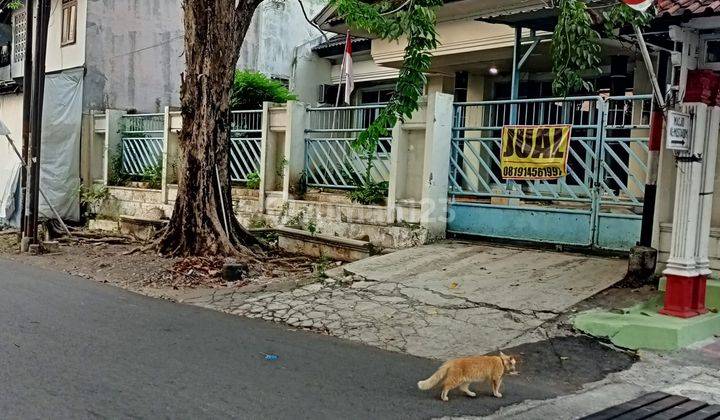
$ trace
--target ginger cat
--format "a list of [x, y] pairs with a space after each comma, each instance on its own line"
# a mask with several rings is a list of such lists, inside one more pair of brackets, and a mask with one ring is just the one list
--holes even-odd
[[442, 383], [441, 400], [449, 401], [448, 394], [452, 389], [458, 388], [471, 398], [477, 395], [468, 388], [472, 383], [477, 382], [489, 381], [492, 387], [493, 395], [501, 399], [500, 387], [504, 373], [516, 374], [516, 359], [501, 352], [499, 356], [477, 356], [450, 360], [445, 363], [428, 379], [418, 382], [418, 388], [422, 390], [428, 390]]

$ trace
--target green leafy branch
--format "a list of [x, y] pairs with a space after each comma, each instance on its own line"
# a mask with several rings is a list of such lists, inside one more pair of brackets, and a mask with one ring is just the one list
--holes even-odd
[[379, 114], [375, 121], [352, 143], [356, 150], [374, 154], [380, 138], [386, 134], [388, 129], [394, 126], [399, 119], [410, 118], [416, 110], [426, 82], [426, 73], [430, 67], [432, 57], [430, 52], [438, 46], [436, 27], [436, 10], [442, 4], [442, 0], [412, 0], [407, 3], [407, 8], [386, 14], [391, 6], [387, 3], [369, 4], [356, 0], [332, 0], [339, 14], [350, 26], [362, 29], [386, 40], [396, 40], [405, 35], [407, 36], [407, 45], [404, 51], [404, 63], [400, 70], [395, 91], [387, 105]]
[[372, 176], [373, 163], [380, 138], [386, 136], [388, 129], [392, 128], [399, 120], [410, 118], [417, 109], [426, 83], [426, 73], [430, 68], [432, 57], [431, 53], [438, 45], [436, 26], [437, 19], [436, 12], [438, 7], [442, 5], [442, 0], [409, 0], [398, 8], [392, 9], [393, 5], [387, 2], [370, 4], [357, 0], [331, 0], [339, 15], [352, 27], [364, 30], [385, 40], [397, 40], [403, 36], [407, 36], [407, 45], [404, 51], [404, 62], [399, 72], [395, 90], [386, 107], [382, 109], [375, 120], [351, 143], [354, 149], [365, 156], [366, 161], [364, 179], [357, 193], [361, 196], [377, 196], [379, 189], [386, 188], [385, 184], [375, 182]]
[[[594, 29], [593, 21], [583, 0], [560, 0], [558, 21], [553, 33], [552, 46], [552, 55], [554, 79], [552, 87], [555, 95], [566, 96], [579, 90], [593, 91], [593, 84], [583, 79], [589, 74], [601, 74], [600, 64], [601, 58], [600, 34]], [[647, 26], [653, 16], [649, 14], [636, 11], [623, 3], [617, 3], [602, 13], [603, 26], [606, 36], [615, 37], [614, 30], [628, 25]]]
[[561, 96], [566, 96], [571, 92], [583, 89], [592, 91], [592, 84], [583, 79], [583, 75], [588, 72], [601, 73], [600, 64], [600, 58], [601, 48], [599, 44], [600, 36], [598, 32], [592, 28], [592, 22], [584, 2], [579, 0], [561, 0], [559, 5], [560, 11], [557, 24], [553, 33], [552, 46], [552, 54], [554, 78], [552, 86], [554, 94]]
[[652, 14], [636, 11], [624, 3], [620, 3], [615, 5], [608, 10], [602, 13], [605, 34], [609, 36], [614, 36], [615, 29], [629, 25], [634, 26], [643, 27], [648, 26], [652, 18]]

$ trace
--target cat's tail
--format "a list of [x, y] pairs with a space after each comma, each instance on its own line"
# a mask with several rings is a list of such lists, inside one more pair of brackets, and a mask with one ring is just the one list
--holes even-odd
[[421, 390], [429, 390], [437, 385], [446, 377], [447, 371], [449, 367], [447, 364], [443, 364], [432, 376], [425, 380], [418, 382], [418, 388]]

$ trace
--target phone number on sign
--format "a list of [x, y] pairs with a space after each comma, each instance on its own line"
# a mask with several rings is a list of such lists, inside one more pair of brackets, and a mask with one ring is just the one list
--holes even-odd
[[553, 167], [546, 167], [542, 168], [534, 167], [503, 167], [503, 177], [508, 178], [513, 178], [517, 177], [526, 178], [558, 178], [562, 176], [561, 168]]

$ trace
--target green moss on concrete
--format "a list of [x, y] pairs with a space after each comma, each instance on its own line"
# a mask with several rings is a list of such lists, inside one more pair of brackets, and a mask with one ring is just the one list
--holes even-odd
[[621, 347], [633, 349], [674, 350], [711, 337], [720, 333], [720, 314], [713, 312], [689, 319], [683, 319], [662, 315], [658, 312], [662, 305], [662, 293], [648, 302], [627, 309], [609, 312], [601, 311], [589, 311], [577, 315], [574, 320], [574, 327], [593, 336], [609, 338], [612, 343]]
[[717, 311], [720, 311], [720, 280], [715, 279], [711, 280], [708, 280], [707, 285], [706, 306], [710, 309]]

